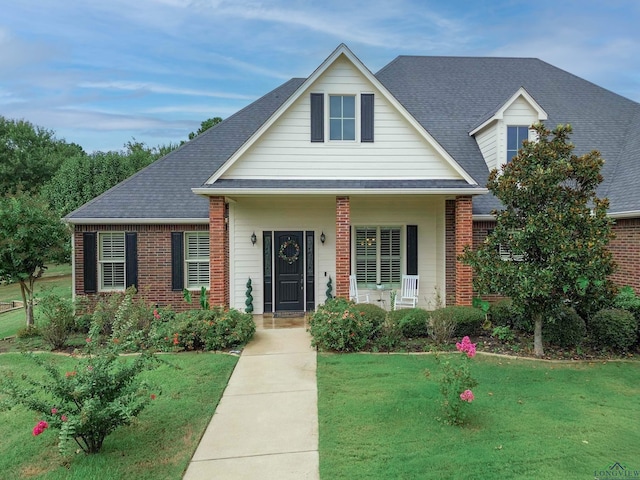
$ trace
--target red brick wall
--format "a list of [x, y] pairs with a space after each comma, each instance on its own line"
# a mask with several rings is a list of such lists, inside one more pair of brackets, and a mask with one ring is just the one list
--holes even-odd
[[[610, 243], [610, 249], [617, 266], [615, 273], [611, 277], [612, 281], [616, 284], [620, 286], [628, 285], [633, 287], [638, 295], [640, 292], [640, 219], [617, 219], [613, 230], [617, 236]], [[489, 230], [495, 228], [495, 221], [483, 221], [481, 222], [474, 222], [473, 239], [473, 249], [477, 248], [484, 240], [487, 235]], [[502, 298], [496, 295], [490, 295], [482, 297], [491, 301]]]
[[229, 306], [229, 280], [228, 237], [226, 229], [225, 214], [225, 202], [224, 197], [210, 197], [210, 209], [209, 213], [210, 227], [210, 304], [220, 306]]
[[446, 296], [445, 305], [455, 305], [456, 279], [456, 256], [455, 233], [455, 213], [456, 205], [455, 200], [445, 200], [445, 253], [446, 257], [445, 262], [445, 278]]
[[336, 290], [334, 295], [338, 297], [349, 298], [349, 277], [351, 269], [350, 246], [350, 201], [349, 197], [336, 197]]
[[461, 196], [456, 198], [455, 202], [456, 206], [455, 213], [455, 243], [456, 265], [456, 282], [455, 299], [456, 305], [471, 305], [473, 298], [473, 291], [472, 280], [473, 272], [471, 267], [460, 262], [457, 258], [463, 253], [465, 246], [471, 246], [473, 241], [472, 200], [471, 196]]
[[637, 294], [640, 294], [640, 219], [620, 219], [616, 220], [613, 230], [617, 237], [610, 242], [610, 248], [617, 266], [616, 272], [611, 277], [614, 282], [621, 286], [628, 285], [634, 288]]
[[116, 231], [137, 232], [138, 278], [138, 295], [150, 303], [165, 306], [170, 305], [173, 309], [178, 311], [198, 307], [186, 303], [183, 298], [182, 292], [174, 292], [171, 288], [171, 232], [188, 231], [208, 231], [208, 225], [76, 225], [74, 237], [75, 255], [75, 290], [77, 296], [86, 298], [89, 302], [89, 306], [94, 305], [98, 297], [105, 294], [84, 294], [83, 232], [95, 232]]

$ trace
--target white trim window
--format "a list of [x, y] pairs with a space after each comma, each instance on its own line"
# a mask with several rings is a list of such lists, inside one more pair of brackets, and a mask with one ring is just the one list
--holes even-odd
[[506, 162], [509, 163], [517, 154], [520, 148], [522, 148], [523, 141], [529, 139], [529, 127], [525, 126], [507, 126], [507, 155]]
[[125, 289], [125, 264], [126, 260], [125, 243], [125, 232], [107, 232], [98, 234], [99, 242], [99, 261], [100, 291], [121, 291]]
[[185, 284], [187, 289], [200, 289], [201, 287], [210, 288], [210, 281], [209, 232], [185, 232]]
[[356, 137], [356, 95], [329, 95], [329, 130], [330, 134], [329, 139], [332, 141], [355, 141]]
[[358, 284], [372, 289], [376, 284], [382, 284], [388, 286], [399, 286], [401, 281], [401, 227], [355, 227], [356, 276]]

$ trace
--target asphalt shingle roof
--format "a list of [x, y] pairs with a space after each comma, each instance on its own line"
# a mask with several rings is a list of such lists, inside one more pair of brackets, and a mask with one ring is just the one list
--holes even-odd
[[[375, 75], [385, 86], [460, 164], [481, 185], [485, 185], [489, 173], [475, 140], [467, 134], [489, 117], [523, 86], [548, 115], [546, 125], [552, 128], [559, 124], [570, 123], [573, 128], [572, 142], [576, 145], [575, 153], [579, 155], [595, 149], [599, 150], [605, 160], [603, 171], [604, 180], [598, 195], [610, 195], [611, 211], [640, 210], [640, 175], [629, 178], [631, 172], [640, 173], [640, 161], [638, 137], [640, 132], [640, 104], [609, 91], [540, 60], [531, 58], [423, 57], [400, 56]], [[474, 198], [474, 214], [487, 214], [500, 203], [490, 195]], [[621, 176], [623, 182], [632, 184], [626, 189], [620, 189]]]
[[[546, 123], [550, 128], [561, 123], [571, 123], [574, 131], [572, 138], [577, 155], [598, 148], [605, 160], [604, 179], [598, 195], [610, 197], [611, 212], [640, 211], [640, 104], [618, 95], [537, 59], [516, 58], [430, 57], [399, 56], [375, 75], [407, 110], [483, 188], [489, 173], [475, 139], [468, 133], [491, 116], [522, 86], [550, 116]], [[305, 79], [292, 79], [219, 124], [67, 216], [71, 223], [85, 219], [153, 219], [208, 218], [208, 201], [190, 190], [201, 185], [235, 153], [303, 83]], [[380, 181], [295, 182], [298, 188], [410, 188], [406, 182]], [[209, 189], [236, 188], [290, 188], [291, 182], [273, 181], [219, 181]], [[474, 214], [487, 214], [500, 205], [492, 195], [474, 196]], [[453, 183], [423, 182], [419, 188], [450, 188]]]

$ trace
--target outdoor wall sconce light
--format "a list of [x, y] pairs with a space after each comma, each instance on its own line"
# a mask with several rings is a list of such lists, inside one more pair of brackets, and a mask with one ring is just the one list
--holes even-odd
[[326, 237], [323, 231], [322, 232], [320, 236], [320, 240], [323, 245], [325, 243]]
[[257, 241], [257, 237], [255, 233], [256, 232], [253, 232], [250, 238], [251, 240], [252, 245], [255, 245]]

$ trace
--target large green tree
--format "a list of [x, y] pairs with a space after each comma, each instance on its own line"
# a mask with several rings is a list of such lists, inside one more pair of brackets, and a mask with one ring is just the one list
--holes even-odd
[[47, 264], [59, 261], [65, 255], [65, 247], [70, 237], [67, 227], [61, 222], [60, 217], [50, 210], [46, 203], [29, 194], [18, 192], [17, 194], [0, 198], [0, 282], [19, 282], [23, 298], [27, 325], [33, 325], [34, 285], [36, 281], [45, 271]]
[[158, 158], [177, 147], [172, 145], [155, 148], [148, 147], [144, 144], [135, 141], [126, 143], [122, 151], [96, 152], [88, 155], [80, 154], [66, 158], [55, 174], [43, 188], [43, 195], [49, 202], [51, 206], [59, 215], [64, 216], [150, 164]]
[[[514, 304], [534, 320], [534, 348], [536, 356], [543, 356], [542, 330], [544, 322], [553, 321], [560, 304], [570, 303], [584, 311], [587, 303], [602, 295], [608, 285], [608, 276], [613, 272], [614, 264], [607, 245], [612, 237], [611, 221], [607, 216], [608, 200], [596, 197], [596, 189], [602, 181], [601, 169], [604, 162], [597, 150], [580, 156], [573, 155], [574, 146], [568, 141], [573, 128], [561, 125], [552, 131], [539, 124], [533, 127], [538, 137], [537, 141], [525, 141], [517, 155], [499, 171], [495, 168], [490, 174], [487, 187], [502, 203], [505, 209], [495, 212], [497, 225], [477, 250], [467, 249], [461, 259], [474, 268], [474, 286], [479, 293], [498, 293], [512, 298]], [[500, 246], [511, 253], [511, 261], [505, 261], [500, 254]]]
[[37, 192], [40, 188], [56, 171], [66, 157], [83, 153], [82, 148], [75, 144], [69, 144], [62, 140], [57, 139], [52, 131], [33, 125], [27, 121], [6, 119], [0, 115], [0, 194], [14, 193], [19, 190], [31, 192]]

